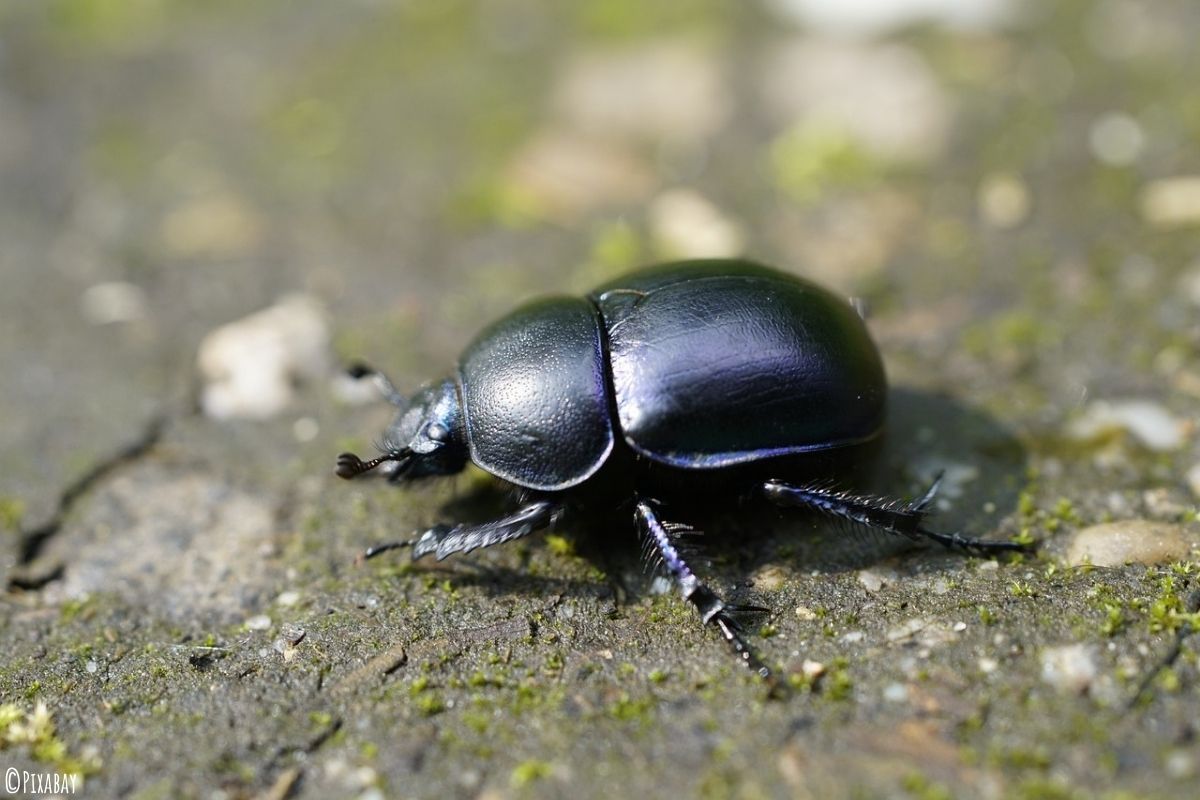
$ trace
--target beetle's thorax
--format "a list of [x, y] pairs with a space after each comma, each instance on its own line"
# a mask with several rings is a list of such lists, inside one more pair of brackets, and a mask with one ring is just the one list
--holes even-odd
[[425, 386], [415, 393], [385, 432], [382, 444], [383, 451], [406, 451], [411, 456], [397, 465], [388, 476], [393, 482], [456, 473], [464, 468], [468, 459], [465, 425], [456, 381], [448, 379]]

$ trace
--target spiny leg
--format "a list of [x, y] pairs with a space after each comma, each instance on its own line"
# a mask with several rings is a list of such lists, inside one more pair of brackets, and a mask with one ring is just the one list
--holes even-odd
[[737, 609], [728, 605], [712, 590], [699, 579], [683, 559], [675, 545], [671, 525], [660, 520], [652, 502], [640, 499], [635, 506], [635, 517], [640, 531], [661, 557], [663, 564], [680, 589], [682, 596], [697, 609], [703, 623], [714, 625], [730, 645], [741, 662], [765, 680], [774, 690], [778, 685], [771, 671], [761, 660], [742, 636], [740, 627], [734, 618]]
[[463, 553], [525, 537], [536, 531], [549, 527], [563, 511], [563, 504], [545, 499], [525, 504], [512, 514], [485, 523], [466, 525], [437, 525], [427, 530], [415, 539], [388, 543], [372, 546], [363, 554], [363, 559], [369, 559], [387, 551], [410, 546], [413, 561], [433, 553], [439, 561], [453, 554]]
[[915, 502], [909, 503], [874, 497], [860, 496], [823, 486], [798, 486], [772, 479], [763, 484], [762, 491], [769, 500], [780, 506], [805, 508], [869, 528], [914, 539], [928, 539], [949, 548], [955, 548], [978, 553], [1022, 551], [1029, 549], [1026, 545], [1016, 542], [972, 539], [957, 533], [946, 534], [930, 530], [921, 524], [933, 500], [941, 480], [940, 474], [927, 492]]

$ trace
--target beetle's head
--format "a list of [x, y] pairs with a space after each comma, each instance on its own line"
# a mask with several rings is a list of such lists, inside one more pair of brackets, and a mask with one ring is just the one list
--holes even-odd
[[381, 455], [366, 462], [353, 453], [342, 453], [337, 460], [336, 475], [349, 480], [378, 467], [393, 484], [425, 477], [454, 474], [465, 468], [469, 456], [462, 410], [455, 382], [449, 379], [423, 387], [409, 399], [398, 393], [390, 382], [380, 374], [360, 366], [350, 372], [354, 377], [373, 377], [383, 390], [386, 397], [401, 409], [386, 430], [379, 445]]

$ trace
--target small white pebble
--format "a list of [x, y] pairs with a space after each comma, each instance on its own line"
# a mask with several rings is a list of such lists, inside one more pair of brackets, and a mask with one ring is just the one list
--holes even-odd
[[272, 626], [272, 619], [267, 615], [263, 614], [250, 617], [243, 623], [248, 630], [260, 631], [267, 630]]
[[1192, 753], [1182, 749], [1177, 749], [1170, 752], [1165, 761], [1165, 769], [1170, 777], [1177, 780], [1190, 778], [1194, 776], [1196, 769], [1195, 758]]
[[885, 701], [895, 703], [901, 703], [907, 701], [909, 693], [907, 687], [903, 684], [896, 682], [888, 685], [883, 691], [882, 696]]
[[1096, 662], [1096, 649], [1094, 645], [1078, 644], [1071, 644], [1062, 646], [1046, 648], [1041, 655], [1042, 671], [1041, 676], [1043, 681], [1062, 691], [1079, 694], [1087, 691], [1099, 673], [1099, 668]]
[[864, 569], [857, 572], [857, 578], [860, 584], [870, 593], [878, 593], [885, 583], [884, 577], [877, 572], [869, 569]]
[[1141, 196], [1141, 212], [1145, 220], [1153, 226], [1159, 228], [1169, 228], [1200, 223], [1200, 175], [1183, 175], [1153, 181], [1146, 185]]
[[865, 633], [862, 631], [850, 631], [842, 636], [842, 641], [849, 644], [861, 642], [865, 637]]
[[204, 382], [201, 404], [206, 415], [219, 419], [240, 418], [263, 419], [277, 414], [291, 402], [297, 378], [313, 378], [327, 373], [332, 360], [328, 319], [322, 304], [315, 298], [305, 295], [292, 295], [282, 299], [275, 305], [214, 330], [205, 337], [198, 350], [197, 365]]
[[1005, 173], [986, 176], [979, 189], [978, 202], [981, 215], [986, 222], [998, 229], [1009, 229], [1015, 227], [1025, 220], [1030, 213], [1031, 201], [1029, 191], [1025, 183], [1017, 176]]
[[107, 282], [94, 285], [85, 290], [80, 299], [81, 312], [86, 320], [93, 325], [102, 325], [135, 321], [144, 318], [147, 312], [147, 299], [144, 290], [137, 285], [125, 282]]
[[795, 610], [796, 615], [799, 619], [807, 621], [815, 620], [817, 616], [816, 612], [805, 606], [798, 606]]
[[1069, 541], [1064, 558], [1069, 566], [1089, 565], [1105, 567], [1121, 566], [1128, 563], [1158, 564], [1185, 558], [1198, 542], [1196, 536], [1183, 526], [1178, 524], [1139, 519], [1092, 525], [1074, 533]]
[[1185, 443], [1185, 429], [1183, 424], [1164, 407], [1156, 401], [1137, 399], [1115, 402], [1097, 401], [1090, 404], [1081, 416], [1067, 425], [1067, 433], [1072, 439], [1087, 441], [1102, 437], [1112, 431], [1123, 429], [1127, 431], [1146, 447], [1158, 453], [1179, 449]]
[[652, 581], [649, 590], [651, 594], [662, 595], [670, 593], [674, 585], [670, 579], [663, 576], [656, 576]]
[[978, 661], [978, 669], [984, 674], [990, 674], [994, 672], [998, 669], [999, 664], [996, 659], [989, 657], [981, 657]]
[[90, 674], [95, 674], [98, 670], [98, 663], [94, 660], [89, 660], [85, 665], [86, 671]]
[[292, 431], [295, 439], [301, 443], [306, 443], [315, 439], [319, 433], [319, 423], [312, 417], [307, 416], [297, 419], [293, 424]]
[[1102, 162], [1114, 166], [1126, 166], [1135, 162], [1141, 154], [1145, 143], [1145, 136], [1139, 123], [1129, 115], [1118, 113], [1110, 113], [1104, 115], [1094, 122], [1089, 130], [1089, 144], [1093, 155]]
[[824, 675], [826, 671], [826, 667], [823, 663], [806, 659], [802, 664], [801, 670], [803, 675], [810, 680]]
[[953, 631], [957, 632], [961, 632], [965, 631], [968, 627], [966, 622], [959, 621], [953, 624]]
[[1189, 487], [1193, 494], [1200, 499], [1200, 462], [1188, 469], [1186, 476], [1186, 480]]
[[278, 595], [276, 602], [279, 605], [285, 607], [290, 607], [295, 605], [300, 600], [301, 596], [299, 592], [294, 590], [288, 590]]
[[662, 193], [651, 203], [648, 213], [651, 233], [659, 249], [669, 257], [696, 258], [729, 257], [741, 253], [744, 246], [744, 236], [739, 226], [727, 218], [703, 196], [688, 189], [675, 189]]
[[894, 642], [910, 638], [927, 626], [928, 620], [921, 618], [912, 618], [889, 630], [886, 635], [887, 641]]
[[997, 571], [999, 567], [999, 562], [993, 559], [993, 560], [984, 561], [978, 565], [978, 571]]

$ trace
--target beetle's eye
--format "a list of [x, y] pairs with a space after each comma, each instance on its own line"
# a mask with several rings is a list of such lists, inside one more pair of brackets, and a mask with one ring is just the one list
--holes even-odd
[[426, 430], [426, 436], [433, 441], [444, 442], [448, 437], [449, 431], [445, 426], [439, 423], [431, 423]]

